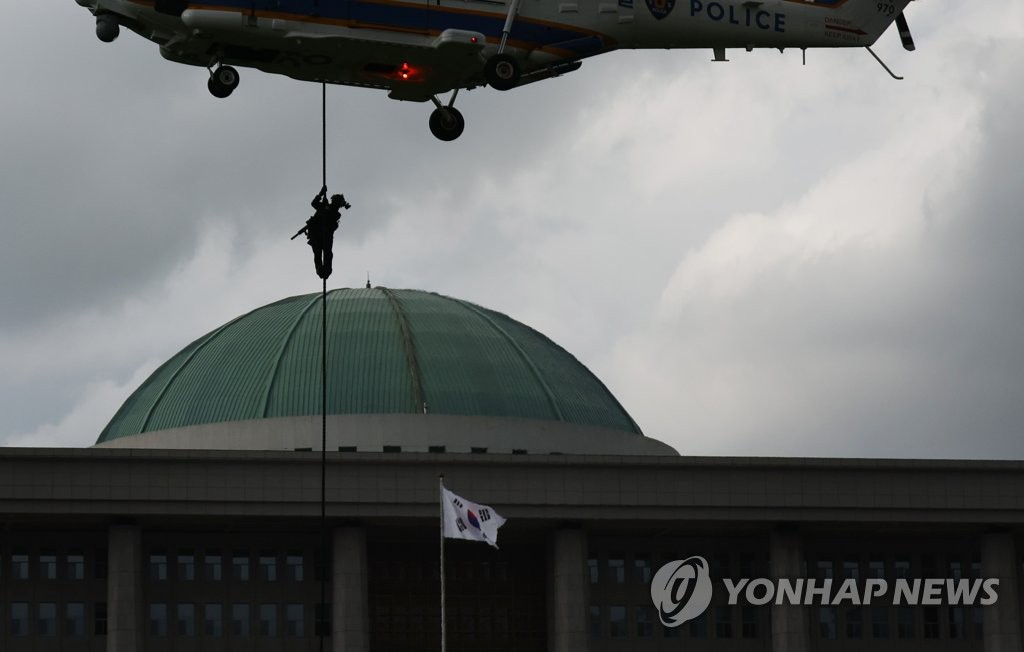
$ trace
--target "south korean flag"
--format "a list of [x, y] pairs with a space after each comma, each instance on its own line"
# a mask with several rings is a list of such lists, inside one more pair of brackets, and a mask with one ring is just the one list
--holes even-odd
[[507, 521], [488, 506], [475, 503], [459, 496], [441, 486], [441, 496], [443, 515], [443, 533], [445, 537], [450, 538], [486, 542], [497, 549], [498, 529]]

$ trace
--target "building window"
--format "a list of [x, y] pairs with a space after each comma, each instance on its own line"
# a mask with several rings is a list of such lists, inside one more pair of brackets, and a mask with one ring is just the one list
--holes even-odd
[[914, 638], [915, 634], [915, 625], [914, 612], [913, 608], [906, 606], [898, 607], [897, 616], [897, 636], [901, 639], [907, 639]]
[[712, 577], [719, 578], [732, 578], [730, 559], [728, 553], [719, 553], [714, 555], [713, 555], [710, 561], [712, 568]]
[[634, 558], [634, 576], [636, 581], [643, 585], [649, 584], [651, 580], [651, 563], [650, 556], [646, 554], [641, 554], [637, 553]]
[[[315, 628], [315, 634], [318, 635], [330, 636], [331, 632], [331, 628], [330, 611], [321, 603], [317, 603], [314, 608]], [[504, 614], [498, 613], [499, 626], [504, 626], [507, 630], [507, 622], [503, 620]]]
[[249, 558], [248, 554], [242, 551], [236, 551], [232, 557], [232, 578], [237, 581], [249, 581]]
[[846, 638], [853, 639], [859, 639], [863, 637], [863, 616], [861, 607], [854, 607], [846, 610], [845, 616], [846, 622]]
[[680, 638], [682, 634], [683, 628], [680, 626], [667, 627], [669, 626], [662, 626], [663, 638]]
[[67, 603], [66, 608], [65, 635], [71, 637], [83, 637], [85, 634], [85, 607], [84, 603]]
[[689, 637], [696, 639], [703, 639], [707, 638], [707, 610], [695, 618], [689, 621]]
[[755, 574], [754, 565], [755, 567], [755, 558], [753, 554], [747, 553], [742, 553], [739, 557], [739, 563], [740, 579], [753, 578]]
[[817, 570], [816, 575], [819, 580], [832, 579], [833, 575], [833, 564], [831, 560], [818, 560], [816, 566]]
[[29, 579], [29, 557], [27, 553], [17, 552], [11, 556], [12, 569], [11, 573], [14, 580], [25, 580]]
[[980, 558], [976, 555], [973, 555], [971, 559], [970, 570], [972, 579], [982, 579], [981, 574], [982, 571]]
[[304, 604], [288, 604], [286, 607], [286, 632], [288, 636], [295, 637], [304, 637], [304, 627], [305, 623], [304, 616]]
[[727, 606], [718, 606], [715, 610], [715, 632], [716, 638], [732, 638], [731, 607]]
[[99, 602], [95, 604], [94, 611], [94, 634], [97, 636], [107, 636], [107, 602]]
[[250, 635], [249, 616], [249, 604], [232, 604], [232, 635], [238, 637], [246, 637]]
[[302, 582], [304, 578], [304, 559], [302, 555], [297, 553], [292, 553], [286, 556], [286, 561], [288, 576], [291, 581]]
[[[316, 581], [320, 581], [324, 578], [329, 567], [325, 565], [326, 560], [322, 550], [318, 549], [314, 551], [313, 567], [314, 573], [313, 579]], [[436, 578], [439, 576], [437, 569], [439, 567], [434, 567], [432, 577]]]
[[884, 639], [889, 637], [889, 613], [887, 607], [880, 606], [872, 607], [872, 637], [878, 639]]
[[868, 572], [868, 576], [875, 579], [885, 579], [885, 562], [877, 557], [870, 561], [869, 560]]
[[929, 553], [929, 554], [921, 554], [921, 572], [923, 578], [930, 578], [938, 576], [938, 568], [935, 555]]
[[953, 560], [949, 562], [949, 577], [953, 579], [959, 581], [963, 576], [962, 562]]
[[149, 563], [150, 569], [150, 580], [163, 581], [167, 579], [167, 558], [166, 554], [160, 553], [154, 553], [150, 555]]
[[29, 607], [28, 603], [22, 602], [13, 602], [11, 608], [10, 635], [16, 637], [25, 637], [29, 635]]
[[897, 558], [894, 562], [894, 568], [896, 579], [909, 579], [911, 572], [911, 561], [907, 558]]
[[149, 613], [150, 623], [150, 635], [158, 637], [166, 637], [168, 632], [168, 624], [167, 605], [163, 603], [154, 603], [150, 605]]
[[852, 559], [848, 559], [843, 562], [843, 571], [844, 579], [851, 579], [855, 580], [859, 579], [859, 561]]
[[259, 624], [260, 636], [265, 637], [277, 637], [277, 609], [275, 604], [261, 604], [259, 608]]
[[222, 554], [218, 551], [210, 550], [205, 553], [203, 562], [204, 566], [204, 578], [208, 581], [220, 581], [222, 578]]
[[827, 640], [833, 640], [837, 638], [836, 609], [833, 607], [821, 607], [819, 610], [819, 638]]
[[974, 637], [979, 640], [983, 639], [984, 632], [983, 623], [983, 614], [984, 612], [982, 608], [978, 606], [974, 606], [971, 610], [973, 614], [973, 623]]
[[176, 631], [178, 636], [185, 637], [190, 637], [195, 636], [195, 609], [194, 604], [189, 603], [177, 604], [176, 613]]
[[73, 552], [68, 554], [66, 558], [67, 564], [67, 575], [69, 580], [83, 580], [85, 573], [85, 565], [84, 554], [77, 552]]
[[49, 602], [39, 603], [38, 618], [38, 632], [41, 637], [55, 637], [57, 633], [57, 607], [56, 603]]
[[265, 554], [260, 556], [259, 561], [261, 579], [265, 582], [275, 582], [277, 579], [277, 561], [276, 556]]
[[591, 585], [595, 585], [598, 584], [600, 575], [599, 570], [599, 560], [596, 558], [588, 558], [587, 563], [589, 580]]
[[949, 608], [949, 637], [952, 639], [961, 639], [966, 637], [965, 626], [965, 617], [964, 608], [959, 606], [954, 606]]
[[195, 580], [195, 556], [189, 551], [180, 553], [177, 558], [178, 576], [178, 580], [189, 581]]
[[601, 635], [602, 624], [601, 611], [601, 607], [597, 605], [589, 605], [589, 618], [588, 620], [590, 636], [594, 638], [599, 638]]
[[96, 549], [93, 566], [94, 579], [106, 581], [108, 576], [108, 553], [106, 548]]
[[642, 606], [636, 608], [635, 614], [636, 624], [636, 636], [639, 638], [652, 638], [654, 630], [654, 607]]
[[742, 637], [745, 639], [754, 639], [758, 637], [757, 613], [754, 607], [750, 606], [741, 606], [742, 628]]
[[620, 553], [611, 553], [607, 561], [609, 573], [610, 581], [616, 584], [623, 584], [625, 581], [625, 563], [624, 556]]
[[939, 611], [937, 607], [925, 607], [923, 611], [923, 633], [925, 638], [931, 639], [935, 639], [939, 637]]
[[55, 553], [49, 552], [42, 552], [39, 557], [40, 569], [40, 578], [46, 580], [55, 580], [57, 577], [57, 557]]
[[204, 636], [218, 638], [222, 636], [222, 605], [218, 603], [212, 603], [204, 605]]
[[625, 638], [627, 634], [626, 615], [626, 608], [623, 606], [609, 606], [609, 636], [612, 638]]

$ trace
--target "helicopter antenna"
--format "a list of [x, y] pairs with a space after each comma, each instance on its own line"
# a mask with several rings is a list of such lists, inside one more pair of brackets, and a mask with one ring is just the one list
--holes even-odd
[[886, 71], [893, 79], [898, 80], [903, 80], [904, 77], [896, 75], [883, 61], [871, 48], [869, 45], [864, 47]]

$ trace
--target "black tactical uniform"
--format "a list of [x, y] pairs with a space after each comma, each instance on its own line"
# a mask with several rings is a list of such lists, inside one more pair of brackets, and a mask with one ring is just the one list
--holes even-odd
[[341, 208], [349, 208], [343, 195], [337, 194], [333, 195], [328, 203], [326, 196], [327, 190], [325, 186], [314, 198], [311, 203], [316, 212], [307, 220], [305, 229], [307, 240], [313, 251], [315, 268], [318, 276], [323, 279], [327, 279], [332, 272], [333, 247], [333, 236], [339, 225]]

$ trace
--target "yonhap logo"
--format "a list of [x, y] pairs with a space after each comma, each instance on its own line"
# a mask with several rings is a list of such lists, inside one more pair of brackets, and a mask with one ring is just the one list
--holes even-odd
[[651, 595], [654, 604], [658, 607], [660, 620], [667, 627], [675, 627], [700, 616], [710, 604], [713, 590], [708, 568], [708, 563], [703, 557], [696, 556], [685, 559], [669, 562], [659, 569], [652, 580]]
[[[726, 603], [731, 606], [740, 604], [741, 595], [750, 606], [779, 605], [815, 605], [824, 606], [888, 604], [899, 606], [978, 605], [986, 607], [998, 602], [999, 578], [897, 578], [892, 586], [885, 578], [874, 577], [861, 580], [850, 578], [834, 583], [832, 578], [770, 578], [738, 579], [724, 578], [720, 580], [728, 596]], [[652, 579], [650, 590], [653, 603], [658, 609], [661, 622], [665, 627], [676, 627], [703, 614], [712, 600], [713, 588], [706, 559], [698, 555], [682, 560], [672, 561], [661, 567]]]

